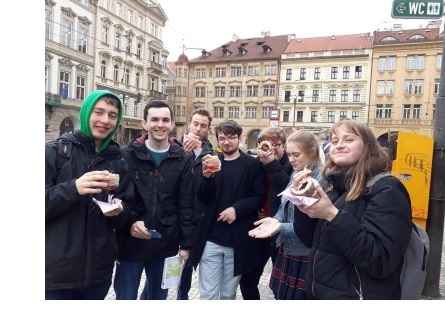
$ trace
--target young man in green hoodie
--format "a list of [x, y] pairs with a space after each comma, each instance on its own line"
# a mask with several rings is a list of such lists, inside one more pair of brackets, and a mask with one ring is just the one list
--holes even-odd
[[[134, 193], [132, 182], [128, 172], [128, 166], [122, 157], [120, 146], [111, 139], [122, 118], [122, 106], [119, 97], [107, 90], [98, 90], [90, 93], [86, 98], [80, 110], [80, 130], [65, 133], [55, 141], [48, 142], [45, 147], [45, 299], [104, 299], [111, 285], [114, 263], [117, 256], [117, 246], [115, 230], [124, 227], [126, 220], [125, 203], [131, 203]], [[109, 198], [118, 204], [122, 201], [121, 205], [109, 211], [102, 211], [95, 201], [107, 202]], [[119, 174], [120, 181], [118, 188], [107, 190], [111, 173]]]

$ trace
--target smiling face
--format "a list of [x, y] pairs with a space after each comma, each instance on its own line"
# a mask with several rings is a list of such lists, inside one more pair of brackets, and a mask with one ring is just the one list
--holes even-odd
[[89, 123], [92, 135], [96, 142], [96, 145], [100, 145], [114, 130], [116, 128], [118, 117], [119, 111], [118, 107], [112, 104], [105, 102], [105, 98], [101, 98], [95, 105], [92, 111], [90, 116]]
[[363, 138], [353, 133], [346, 130], [344, 125], [337, 127], [336, 132], [333, 132], [331, 138], [330, 157], [333, 162], [339, 166], [348, 168], [354, 166], [359, 160], [363, 153], [364, 147], [364, 143]]
[[148, 141], [152, 146], [161, 145], [166, 147], [168, 142], [168, 137], [174, 126], [174, 122], [171, 118], [170, 109], [167, 107], [150, 107], [147, 112], [146, 120], [142, 120], [142, 125], [144, 129], [148, 132], [149, 137]]

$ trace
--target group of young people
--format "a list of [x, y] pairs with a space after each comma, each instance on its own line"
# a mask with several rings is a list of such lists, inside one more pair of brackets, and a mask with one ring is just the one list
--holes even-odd
[[[244, 299], [260, 300], [258, 285], [266, 263], [271, 258], [274, 264], [269, 285], [277, 299], [400, 299], [400, 273], [411, 230], [411, 213], [410, 202], [396, 184], [399, 180], [394, 177], [386, 177], [378, 182], [386, 182], [377, 193], [369, 194], [365, 183], [374, 176], [389, 170], [390, 160], [367, 126], [349, 119], [342, 119], [332, 126], [329, 137], [331, 145], [325, 163], [320, 153], [319, 140], [308, 130], [296, 130], [287, 134], [282, 128], [266, 128], [259, 133], [258, 142], [269, 141], [273, 151], [266, 152], [259, 150], [257, 159], [239, 150], [243, 129], [236, 121], [226, 120], [215, 126], [214, 130], [221, 153], [214, 154], [210, 143], [206, 138], [213, 120], [208, 110], [200, 109], [194, 111], [188, 124], [188, 134], [196, 138], [183, 137], [180, 141], [170, 137], [174, 122], [172, 111], [166, 102], [154, 100], [145, 105], [142, 123], [145, 133], [122, 148], [112, 138], [122, 118], [122, 104], [118, 96], [107, 90], [96, 90], [88, 95], [80, 109], [80, 129], [66, 133], [45, 145], [45, 299], [104, 299], [113, 283], [117, 299], [167, 299], [168, 290], [161, 287], [164, 258], [177, 255], [184, 266], [178, 290], [178, 299], [188, 299], [193, 270], [199, 268], [199, 285], [200, 299], [235, 299], [238, 286]], [[294, 204], [278, 194], [309, 176], [314, 179], [316, 202], [309, 207]], [[96, 204], [97, 200], [120, 204], [106, 213]], [[118, 188], [108, 189], [110, 173], [118, 174], [120, 179]], [[217, 155], [221, 163], [217, 171], [207, 163], [209, 155]], [[143, 271], [147, 277], [142, 293], [137, 295]]]

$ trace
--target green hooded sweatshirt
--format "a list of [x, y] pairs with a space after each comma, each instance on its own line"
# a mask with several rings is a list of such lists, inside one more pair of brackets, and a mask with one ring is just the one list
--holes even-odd
[[120, 99], [117, 95], [110, 91], [106, 90], [97, 90], [92, 92], [86, 97], [80, 110], [80, 131], [84, 134], [93, 138], [90, 126], [89, 121], [92, 111], [97, 101], [104, 96], [107, 95], [114, 97], [119, 103], [119, 112], [116, 126], [114, 130], [104, 139], [100, 147], [96, 152], [97, 155], [104, 149], [105, 149], [111, 140], [121, 121], [123, 111], [122, 107], [122, 103]]

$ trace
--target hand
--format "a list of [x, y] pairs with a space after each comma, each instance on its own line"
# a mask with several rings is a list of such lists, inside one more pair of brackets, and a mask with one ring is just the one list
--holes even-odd
[[105, 213], [104, 214], [105, 216], [110, 217], [119, 215], [123, 210], [123, 208], [122, 204], [117, 208], [112, 210]]
[[213, 170], [214, 166], [213, 165], [208, 163], [207, 160], [209, 160], [211, 156], [209, 155], [205, 155], [202, 159], [202, 164], [203, 176], [206, 178], [211, 178], [215, 173]]
[[141, 239], [145, 239], [149, 240], [152, 238], [150, 234], [145, 226], [144, 221], [137, 221], [133, 223], [130, 229], [130, 233], [133, 237]]
[[191, 139], [188, 139], [183, 142], [183, 147], [184, 151], [188, 153], [190, 156], [192, 153], [192, 152], [196, 145], [195, 140]]
[[234, 207], [229, 207], [227, 208], [219, 214], [217, 221], [221, 221], [226, 222], [230, 224], [234, 222], [236, 219], [236, 212]]
[[268, 217], [264, 218], [253, 223], [257, 227], [253, 229], [248, 232], [249, 236], [256, 238], [268, 238], [273, 236], [277, 234], [281, 231], [281, 223], [275, 218]]
[[189, 250], [179, 250], [179, 259], [181, 263], [185, 263], [188, 260], [189, 256]]
[[83, 175], [75, 181], [76, 187], [80, 195], [84, 195], [88, 194], [99, 193], [105, 188], [107, 187], [107, 183], [110, 178], [109, 176], [109, 172], [105, 170], [106, 171], [94, 171], [88, 172]]
[[338, 214], [338, 210], [332, 203], [329, 198], [321, 187], [318, 181], [314, 178], [314, 185], [315, 191], [314, 196], [319, 197], [319, 200], [310, 206], [305, 208], [304, 205], [296, 206], [302, 212], [306, 214], [311, 218], [326, 219], [324, 220], [330, 221]]
[[257, 148], [258, 157], [263, 164], [264, 165], [265, 165], [271, 162], [276, 159], [275, 158], [274, 151], [270, 151], [266, 152], [263, 151], [259, 148]]

